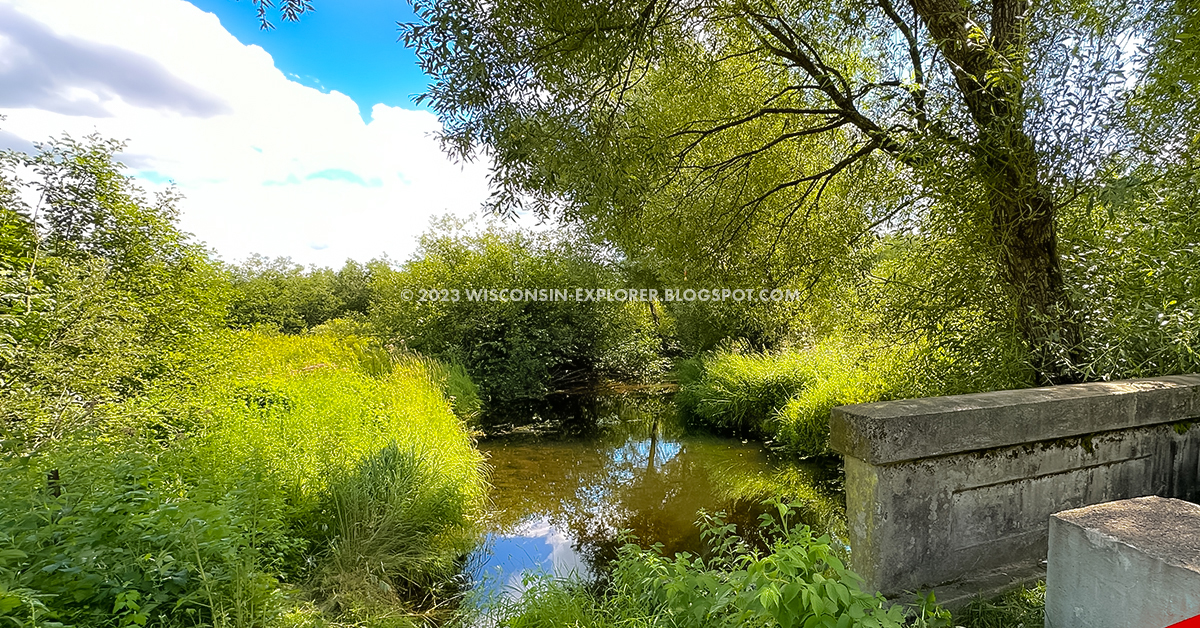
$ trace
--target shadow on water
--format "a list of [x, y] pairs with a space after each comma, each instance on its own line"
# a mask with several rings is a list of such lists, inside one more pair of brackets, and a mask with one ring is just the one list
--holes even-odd
[[559, 576], [592, 579], [602, 574], [617, 552], [619, 531], [629, 529], [643, 546], [659, 543], [667, 556], [679, 552], [704, 553], [695, 522], [699, 510], [724, 511], [743, 534], [753, 539], [764, 500], [776, 495], [805, 503], [809, 525], [842, 539], [842, 500], [838, 460], [791, 462], [771, 454], [762, 443], [686, 432], [679, 424], [670, 396], [625, 394], [579, 400], [570, 417], [561, 421], [537, 421], [478, 443], [492, 467], [492, 510], [485, 544], [470, 558], [468, 572], [482, 601], [499, 594], [520, 595], [525, 575], [540, 571]]

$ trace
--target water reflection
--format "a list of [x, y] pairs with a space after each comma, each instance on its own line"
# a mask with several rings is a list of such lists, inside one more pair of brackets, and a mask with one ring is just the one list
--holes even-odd
[[791, 477], [813, 500], [824, 500], [834, 509], [838, 501], [837, 470], [826, 464], [793, 465], [773, 458], [760, 443], [686, 433], [678, 426], [669, 398], [627, 395], [594, 400], [577, 415], [585, 418], [545, 432], [528, 431], [485, 440], [479, 444], [493, 468], [492, 514], [488, 539], [472, 561], [471, 576], [484, 596], [506, 590], [508, 595], [520, 595], [524, 575], [537, 571], [588, 578], [601, 573], [616, 553], [619, 530], [628, 529], [644, 544], [661, 543], [665, 553], [702, 550], [698, 531], [693, 524], [699, 510], [725, 510], [743, 532], [755, 529], [761, 499], [781, 477]]

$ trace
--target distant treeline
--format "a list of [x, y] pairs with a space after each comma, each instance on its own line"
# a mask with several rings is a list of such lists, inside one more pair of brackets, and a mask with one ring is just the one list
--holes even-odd
[[270, 326], [289, 334], [299, 333], [333, 319], [363, 317], [367, 315], [372, 297], [371, 279], [374, 267], [383, 267], [383, 262], [373, 262], [365, 265], [349, 260], [337, 271], [327, 268], [305, 267], [286, 257], [271, 259], [256, 254], [241, 263], [229, 266], [234, 293], [229, 308], [229, 323], [234, 328], [248, 328], [260, 325]]

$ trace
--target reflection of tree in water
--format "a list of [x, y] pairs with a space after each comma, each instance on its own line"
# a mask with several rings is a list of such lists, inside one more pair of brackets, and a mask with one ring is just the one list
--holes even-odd
[[755, 486], [754, 479], [775, 473], [761, 445], [728, 439], [684, 435], [668, 398], [626, 395], [596, 400], [557, 434], [496, 439], [480, 443], [494, 467], [493, 480], [494, 530], [510, 531], [530, 517], [541, 516], [573, 539], [574, 548], [596, 573], [602, 573], [616, 553], [618, 530], [628, 529], [644, 544], [662, 543], [665, 554], [702, 549], [699, 533], [694, 524], [699, 510], [725, 510], [741, 532], [751, 534], [756, 528], [762, 494], [739, 495], [736, 486]]

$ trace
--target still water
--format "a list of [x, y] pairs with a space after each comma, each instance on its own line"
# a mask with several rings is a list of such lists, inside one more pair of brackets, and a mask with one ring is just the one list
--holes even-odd
[[665, 554], [702, 551], [699, 532], [694, 525], [699, 510], [724, 511], [741, 532], [752, 533], [766, 497], [783, 492], [811, 504], [814, 527], [826, 527], [839, 516], [841, 500], [839, 472], [831, 461], [800, 463], [786, 461], [759, 442], [686, 433], [678, 424], [670, 397], [624, 395], [591, 400], [567, 423], [546, 423], [543, 429], [525, 429], [479, 443], [492, 468], [492, 509], [486, 541], [469, 561], [469, 575], [482, 599], [500, 595], [520, 596], [525, 576], [536, 572], [589, 579], [602, 572], [615, 555], [620, 530], [630, 530], [643, 546], [661, 542]]

